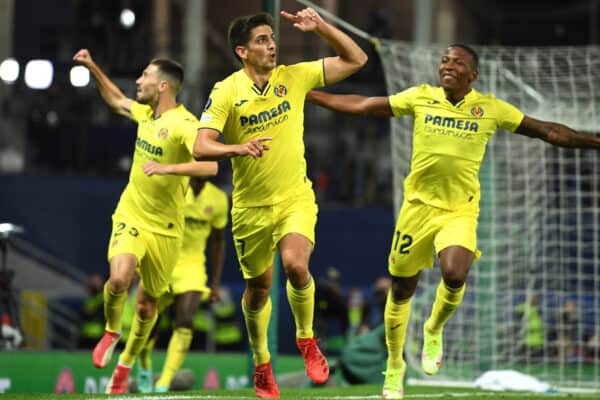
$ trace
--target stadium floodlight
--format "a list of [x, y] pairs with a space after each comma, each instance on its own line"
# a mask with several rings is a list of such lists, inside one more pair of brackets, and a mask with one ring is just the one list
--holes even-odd
[[123, 27], [127, 29], [131, 28], [135, 23], [136, 18], [135, 14], [131, 9], [127, 8], [126, 8], [121, 11], [120, 18], [120, 22]]
[[88, 69], [83, 66], [79, 65], [77, 66], [73, 66], [70, 71], [70, 80], [71, 84], [75, 87], [84, 87], [88, 85], [90, 81], [90, 74]]
[[12, 58], [8, 58], [0, 64], [0, 79], [6, 83], [11, 84], [15, 82], [19, 76], [20, 68], [18, 61]]
[[41, 90], [46, 89], [52, 84], [54, 71], [53, 68], [53, 64], [48, 60], [36, 59], [38, 60], [30, 60], [27, 64], [25, 70], [25, 83], [29, 88]]

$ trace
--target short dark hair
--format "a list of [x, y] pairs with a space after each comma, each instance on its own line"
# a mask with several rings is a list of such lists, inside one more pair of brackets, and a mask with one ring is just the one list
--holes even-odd
[[450, 45], [449, 48], [454, 47], [456, 47], [461, 48], [471, 55], [474, 65], [474, 69], [476, 70], [478, 69], [479, 57], [476, 51], [471, 47], [467, 45], [459, 43], [457, 43]]
[[263, 25], [273, 26], [273, 20], [271, 14], [263, 12], [251, 15], [243, 16], [234, 19], [229, 26], [228, 33], [228, 40], [232, 51], [235, 56], [240, 62], [242, 61], [236, 52], [236, 46], [245, 46], [249, 43], [251, 36], [251, 31], [256, 27]]
[[152, 60], [149, 64], [157, 66], [160, 72], [166, 76], [167, 80], [169, 80], [171, 85], [176, 93], [178, 92], [183, 82], [184, 78], [184, 71], [182, 66], [178, 62], [168, 59], [161, 58], [157, 58]]

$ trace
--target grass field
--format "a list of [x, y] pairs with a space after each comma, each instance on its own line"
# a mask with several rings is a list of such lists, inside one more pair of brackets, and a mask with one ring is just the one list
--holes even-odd
[[[230, 399], [234, 400], [251, 399], [257, 399], [251, 389], [237, 390], [201, 391], [191, 392], [173, 392], [165, 394], [132, 394], [124, 395], [74, 394], [69, 395], [47, 394], [10, 394], [0, 395], [0, 398], [15, 400], [63, 400], [104, 399], [109, 398], [115, 400], [155, 400]], [[561, 398], [572, 400], [585, 399], [599, 399], [599, 393], [589, 394], [555, 393], [549, 394], [538, 394], [518, 392], [496, 392], [482, 391], [474, 389], [429, 387], [412, 386], [406, 389], [405, 399], [449, 399], [472, 400], [506, 399], [546, 400]], [[341, 387], [289, 389], [285, 388], [281, 389], [281, 399], [286, 400], [307, 399], [381, 399], [381, 386], [366, 386], [358, 385], [349, 387]]]

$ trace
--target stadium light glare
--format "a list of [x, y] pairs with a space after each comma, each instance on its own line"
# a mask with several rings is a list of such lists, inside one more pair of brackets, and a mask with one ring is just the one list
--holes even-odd
[[54, 71], [52, 63], [48, 60], [36, 59], [38, 60], [30, 60], [27, 64], [25, 70], [25, 83], [30, 88], [40, 90], [47, 89], [52, 84]]
[[7, 59], [3, 61], [0, 65], [0, 79], [6, 83], [10, 84], [14, 83], [17, 79], [19, 75], [20, 69], [19, 63], [15, 59], [11, 58], [7, 58]]
[[84, 87], [88, 85], [90, 81], [90, 73], [88, 69], [83, 66], [79, 65], [77, 66], [73, 66], [70, 71], [70, 80], [71, 84], [75, 87]]
[[131, 9], [127, 8], [126, 8], [121, 11], [120, 18], [120, 22], [123, 27], [127, 29], [132, 28], [135, 23], [136, 18], [135, 14]]

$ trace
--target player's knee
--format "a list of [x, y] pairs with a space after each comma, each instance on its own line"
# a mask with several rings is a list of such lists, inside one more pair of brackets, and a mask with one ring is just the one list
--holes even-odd
[[111, 276], [109, 280], [109, 289], [114, 293], [121, 293], [128, 290], [131, 281], [124, 276]]
[[392, 299], [396, 302], [402, 301], [406, 300], [410, 298], [414, 295], [419, 279], [419, 272], [417, 274], [411, 277], [398, 277], [392, 276], [392, 283], [391, 287]]
[[464, 285], [467, 276], [468, 270], [459, 266], [447, 266], [443, 271], [443, 279], [445, 283], [448, 287], [455, 288], [459, 288]]
[[156, 304], [150, 301], [146, 300], [141, 300], [143, 301], [138, 301], [136, 305], [136, 310], [138, 315], [142, 320], [146, 320], [151, 318], [155, 315], [157, 311], [156, 308]]
[[267, 301], [270, 291], [271, 290], [266, 288], [248, 287], [244, 296], [245, 305], [248, 310], [258, 310], [262, 308]]
[[293, 261], [284, 265], [285, 272], [287, 277], [292, 285], [296, 288], [301, 288], [305, 286], [309, 283], [310, 277], [308, 270], [308, 265], [302, 262], [298, 261]]
[[393, 285], [392, 288], [392, 299], [396, 302], [407, 300], [413, 296], [416, 288], [397, 285]]

